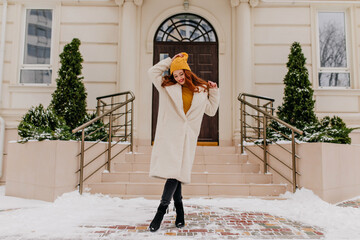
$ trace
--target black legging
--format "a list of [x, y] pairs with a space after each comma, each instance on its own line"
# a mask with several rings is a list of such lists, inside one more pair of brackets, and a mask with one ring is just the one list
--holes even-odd
[[161, 204], [167, 206], [170, 204], [172, 198], [173, 198], [175, 203], [181, 202], [182, 200], [181, 186], [181, 182], [175, 179], [167, 179], [166, 183], [165, 184], [161, 200]]

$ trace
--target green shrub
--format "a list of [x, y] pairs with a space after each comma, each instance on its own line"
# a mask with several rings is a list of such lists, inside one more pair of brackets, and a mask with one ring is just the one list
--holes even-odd
[[[102, 121], [98, 120], [89, 126], [84, 129], [85, 131], [85, 138], [86, 141], [95, 141], [99, 140], [106, 141], [108, 140], [107, 136], [107, 132]], [[87, 113], [85, 116], [83, 120], [80, 124], [81, 125], [97, 117], [95, 112], [90, 114]], [[80, 131], [76, 133], [75, 134], [74, 138], [77, 140], [81, 140], [82, 136], [82, 132]], [[86, 135], [90, 135], [88, 136], [86, 136]]]
[[[355, 128], [348, 128], [341, 118], [337, 116], [331, 117], [327, 116], [318, 122], [314, 124], [308, 124], [303, 127], [303, 135], [295, 134], [295, 138], [300, 141], [307, 142], [324, 142], [346, 144], [351, 144], [351, 139], [349, 135]], [[269, 142], [281, 141], [282, 140], [289, 140], [279, 133], [271, 129], [268, 129], [267, 135]], [[280, 124], [276, 122], [272, 122], [271, 125], [276, 129], [283, 134], [287, 136], [291, 139], [291, 130]]]
[[24, 116], [18, 127], [18, 133], [22, 140], [22, 141], [35, 140], [42, 140], [49, 139], [53, 140], [57, 139], [62, 140], [71, 140], [71, 129], [67, 126], [65, 122], [62, 118], [57, 116], [52, 108], [45, 109], [41, 103], [39, 106], [30, 108], [30, 109]]
[[312, 125], [305, 126], [303, 130], [305, 135], [299, 136], [299, 140], [307, 142], [328, 142], [333, 143], [350, 144], [352, 139], [348, 136], [355, 128], [347, 128], [346, 125], [341, 118], [335, 116], [332, 118], [325, 116], [319, 123]]
[[[24, 116], [22, 120], [18, 126], [18, 133], [21, 138], [21, 142], [25, 142], [31, 140], [39, 140], [39, 141], [47, 139], [52, 140], [81, 140], [81, 132], [73, 134], [71, 129], [62, 118], [55, 114], [55, 112], [50, 106], [47, 110], [40, 104], [39, 106], [30, 108], [30, 109]], [[107, 141], [107, 133], [102, 122], [99, 120], [94, 123], [85, 129], [85, 135], [95, 132], [89, 136], [84, 139], [87, 141], [94, 141], [102, 139], [102, 141]], [[97, 116], [94, 112], [90, 114], [86, 114], [83, 120], [80, 124], [86, 123]]]

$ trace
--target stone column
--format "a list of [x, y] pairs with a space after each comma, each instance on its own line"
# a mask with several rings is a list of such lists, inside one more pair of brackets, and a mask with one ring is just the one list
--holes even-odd
[[116, 0], [116, 2], [122, 9], [122, 13], [120, 19], [120, 25], [119, 44], [120, 52], [119, 56], [120, 60], [119, 75], [119, 85], [117, 88], [118, 91], [133, 91], [135, 94], [136, 88], [136, 79], [138, 76], [137, 70], [138, 68], [138, 41], [137, 34], [138, 36], [137, 19], [137, 7], [141, 6], [143, 2], [142, 0]]
[[236, 71], [235, 75], [236, 81], [235, 88], [236, 86], [236, 91], [241, 92], [253, 93], [252, 65], [252, 49], [251, 12], [250, 6], [255, 7], [259, 1], [251, 0], [231, 0], [232, 7], [236, 8], [236, 18], [235, 27], [236, 31], [235, 42], [235, 48], [236, 58], [235, 56]]
[[[139, 36], [139, 29], [138, 27], [139, 23], [138, 8], [142, 7], [143, 0], [115, 0], [119, 7], [119, 32], [118, 49], [119, 64], [118, 68], [116, 92], [132, 91], [137, 96], [139, 89], [137, 89], [137, 85], [139, 76]], [[133, 130], [134, 144], [137, 145], [139, 114], [138, 108], [135, 104], [134, 111], [134, 123]]]
[[[235, 10], [235, 23], [233, 23], [235, 27], [235, 44], [233, 45], [235, 49], [235, 79], [234, 77], [235, 83], [234, 85], [235, 89], [235, 95], [236, 99], [239, 93], [254, 93], [253, 85], [252, 70], [252, 32], [251, 11], [250, 6], [254, 7], [258, 4], [258, 0], [231, 0], [231, 5]], [[237, 140], [239, 138], [240, 122], [239, 108], [239, 104], [237, 100], [234, 99], [234, 102], [236, 102], [236, 106], [232, 109], [237, 112], [234, 114], [235, 118], [234, 131], [234, 136]]]

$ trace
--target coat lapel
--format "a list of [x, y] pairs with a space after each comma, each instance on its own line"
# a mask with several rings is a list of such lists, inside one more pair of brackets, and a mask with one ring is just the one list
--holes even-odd
[[180, 115], [181, 116], [185, 119], [186, 119], [185, 114], [183, 108], [182, 92], [181, 85], [179, 84], [175, 84], [170, 86], [165, 87], [169, 95], [173, 101], [176, 107], [176, 108]]

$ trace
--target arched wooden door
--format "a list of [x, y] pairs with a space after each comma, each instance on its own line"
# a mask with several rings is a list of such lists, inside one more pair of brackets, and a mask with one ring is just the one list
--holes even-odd
[[[218, 77], [218, 45], [216, 33], [210, 23], [201, 17], [193, 14], [186, 13], [173, 16], [165, 20], [158, 29], [154, 39], [154, 53], [153, 60], [154, 64], [169, 56], [171, 57], [180, 52], [186, 52], [189, 54], [188, 63], [193, 72], [205, 80], [215, 82], [219, 84]], [[218, 112], [214, 117], [204, 116], [198, 141], [201, 145], [218, 145], [219, 139], [219, 135]], [[155, 137], [158, 109], [158, 92], [153, 85], [152, 114], [152, 142]]]

